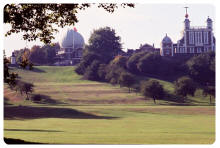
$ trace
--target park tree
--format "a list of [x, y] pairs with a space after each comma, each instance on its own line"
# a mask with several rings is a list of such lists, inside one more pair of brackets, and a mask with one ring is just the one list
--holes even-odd
[[119, 82], [119, 80], [120, 74], [126, 72], [123, 68], [119, 67], [111, 67], [113, 66], [109, 64], [106, 68], [106, 73], [105, 77], [106, 81], [110, 82], [112, 84], [118, 84]]
[[25, 52], [30, 52], [30, 49], [28, 48], [23, 48], [15, 51], [16, 53], [16, 61], [17, 63], [21, 63], [22, 61], [23, 56]]
[[203, 90], [203, 95], [205, 96], [209, 95], [209, 99], [211, 105], [212, 102], [212, 98], [216, 97], [215, 96], [215, 86], [210, 86], [208, 85], [204, 87]]
[[86, 72], [84, 73], [83, 78], [89, 80], [99, 80], [98, 70], [100, 63], [101, 65], [100, 61], [96, 60], [94, 60], [91, 64], [91, 65], [86, 68]]
[[83, 75], [86, 71], [87, 67], [90, 66], [91, 63], [95, 60], [96, 60], [100, 61], [101, 57], [101, 55], [94, 52], [90, 52], [86, 49], [88, 48], [86, 46], [85, 49], [83, 53], [83, 57], [80, 62], [76, 67], [75, 72], [78, 74]]
[[6, 34], [6, 36], [10, 35], [14, 33], [18, 33], [23, 32], [23, 36], [24, 40], [32, 41], [38, 39], [46, 44], [51, 42], [52, 39], [54, 39], [54, 33], [58, 32], [57, 27], [61, 27], [74, 25], [78, 20], [76, 15], [80, 10], [84, 10], [94, 5], [99, 6], [97, 7], [102, 8], [108, 12], [112, 13], [117, 8], [120, 6], [123, 7], [134, 7], [134, 4], [123, 3], [123, 4], [104, 3], [96, 4], [90, 4], [86, 3], [82, 4], [78, 4], [73, 4], [6, 4], [4, 8], [4, 24], [11, 24], [11, 28]]
[[21, 62], [19, 64], [21, 67], [22, 68], [24, 69], [28, 66], [30, 62], [29, 61], [30, 51], [29, 50], [25, 50], [23, 53], [23, 54], [21, 58]]
[[161, 99], [163, 98], [165, 93], [164, 92], [163, 86], [156, 80], [150, 80], [143, 82], [141, 85], [141, 93], [146, 97], [151, 97], [154, 101], [155, 105], [156, 103], [156, 99]]
[[124, 56], [119, 55], [115, 57], [111, 62], [111, 64], [117, 65], [119, 67], [126, 69], [126, 65], [128, 58]]
[[16, 84], [15, 88], [16, 86], [16, 91], [19, 91], [21, 95], [25, 94], [26, 96], [26, 100], [29, 100], [29, 96], [33, 91], [33, 87], [35, 86], [31, 83], [21, 81], [17, 81]]
[[135, 53], [130, 57], [129, 57], [127, 61], [126, 66], [129, 71], [134, 74], [139, 74], [139, 69], [138, 71], [137, 65], [139, 61], [140, 58], [143, 57], [144, 54], [145, 56], [146, 52], [137, 52], [139, 53]]
[[54, 63], [54, 59], [56, 56], [56, 52], [59, 48], [59, 45], [56, 45], [59, 43], [54, 43], [56, 44], [48, 44], [41, 47], [42, 46], [35, 45], [31, 48], [30, 53], [29, 59], [33, 64], [38, 65], [49, 65], [53, 63]]
[[75, 70], [78, 74], [83, 74], [85, 73], [87, 69], [94, 60], [97, 60], [101, 62], [101, 64], [108, 64], [114, 57], [117, 53], [121, 51], [120, 37], [116, 36], [116, 34], [114, 30], [109, 27], [105, 27], [95, 30], [94, 30], [89, 39], [89, 43], [85, 48], [83, 54], [83, 56], [80, 62], [77, 66]]
[[133, 75], [127, 72], [124, 72], [120, 74], [119, 81], [120, 86], [128, 87], [129, 89], [129, 93], [130, 93], [132, 85], [134, 85], [135, 81], [135, 79]]
[[30, 53], [29, 60], [36, 65], [41, 65], [46, 63], [47, 62], [46, 55], [46, 50], [43, 50], [40, 46], [36, 45], [31, 48]]
[[184, 76], [180, 78], [175, 82], [175, 92], [176, 94], [181, 96], [185, 98], [188, 95], [194, 96], [195, 90], [196, 92], [196, 87], [197, 87], [194, 81], [190, 78], [186, 76]]
[[215, 53], [213, 52], [207, 52], [209, 53], [204, 53], [197, 56], [191, 58], [187, 63], [188, 68], [190, 77], [191, 77], [198, 83], [204, 86], [208, 83], [213, 86], [215, 85]]
[[105, 77], [106, 75], [106, 69], [107, 65], [105, 64], [100, 64], [98, 68], [98, 72], [99, 80], [102, 81], [106, 81]]
[[116, 35], [116, 34], [115, 30], [109, 27], [103, 27], [105, 28], [100, 28], [93, 31], [89, 39], [89, 44], [87, 48], [89, 52], [92, 52], [101, 55], [101, 59], [100, 60], [104, 63], [109, 63], [120, 51], [121, 53], [121, 48], [120, 37]]
[[159, 53], [151, 53], [151, 52], [146, 54], [140, 58], [137, 64], [137, 69], [143, 74], [155, 74], [157, 75], [159, 71], [158, 70], [161, 65], [161, 55], [160, 57]]
[[7, 82], [8, 80], [9, 75], [10, 76], [9, 70], [9, 66], [10, 62], [9, 59], [6, 58], [5, 51], [4, 54], [4, 58], [3, 56], [4, 64], [3, 62], [4, 66], [4, 82]]

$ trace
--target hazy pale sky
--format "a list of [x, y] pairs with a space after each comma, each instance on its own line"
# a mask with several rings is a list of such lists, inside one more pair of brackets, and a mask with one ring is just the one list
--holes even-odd
[[[187, 5], [179, 4], [136, 4], [134, 8], [120, 8], [116, 10], [113, 14], [107, 12], [100, 8], [94, 6], [83, 11], [79, 11], [77, 15], [79, 22], [75, 24], [75, 26], [80, 34], [81, 33], [87, 43], [91, 33], [93, 29], [97, 29], [101, 27], [107, 26], [111, 27], [116, 30], [117, 35], [121, 36], [121, 41], [123, 45], [123, 48], [126, 52], [127, 48], [132, 49], [139, 48], [140, 44], [148, 43], [149, 45], [154, 43], [156, 47], [160, 48], [160, 43], [166, 33], [171, 38], [174, 43], [181, 38], [181, 32], [183, 29], [183, 24], [185, 13], [185, 9], [183, 8]], [[206, 26], [206, 20], [208, 16], [215, 22], [215, 6], [208, 4], [188, 4], [189, 9], [188, 10], [189, 18], [191, 22], [191, 26]], [[4, 48], [6, 51], [6, 55], [10, 56], [12, 51], [20, 49], [26, 47], [30, 48], [34, 45], [44, 45], [39, 41], [29, 42], [22, 40], [22, 34], [15, 34], [4, 38]], [[55, 40], [52, 42], [58, 42], [59, 38], [59, 33], [55, 35]], [[4, 33], [8, 30], [10, 26], [4, 24]], [[62, 32], [63, 28], [59, 28], [59, 32]]]

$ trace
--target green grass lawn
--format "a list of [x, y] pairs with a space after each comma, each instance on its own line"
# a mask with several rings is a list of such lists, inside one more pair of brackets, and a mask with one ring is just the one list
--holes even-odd
[[[146, 99], [139, 94], [133, 93], [128, 93], [127, 88], [122, 88], [108, 84], [93, 81], [81, 80], [81, 76], [77, 75], [74, 71], [74, 67], [55, 67], [41, 66], [32, 71], [17, 69], [12, 69], [17, 72], [23, 81], [35, 83], [34, 94], [41, 94], [47, 96], [49, 99], [57, 101], [54, 103], [46, 102], [42, 104], [24, 100], [24, 96], [19, 95], [12, 91], [5, 85], [4, 92], [5, 97], [4, 130], [4, 137], [9, 138], [19, 139], [31, 142], [48, 143], [79, 144], [212, 144], [215, 140], [215, 106], [210, 106], [208, 98], [203, 98], [199, 89], [195, 97], [191, 97], [191, 105], [171, 106], [172, 102], [160, 100], [157, 100], [156, 106], [150, 98]], [[160, 80], [166, 90], [173, 92], [173, 84], [169, 82]]]

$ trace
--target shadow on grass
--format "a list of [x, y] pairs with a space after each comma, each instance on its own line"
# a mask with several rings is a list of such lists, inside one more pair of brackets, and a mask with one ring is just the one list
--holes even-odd
[[34, 67], [32, 67], [34, 68], [30, 70], [27, 68], [24, 69], [20, 67], [18, 68], [21, 69], [25, 71], [30, 71], [40, 73], [45, 73], [45, 71], [41, 69]]
[[165, 105], [180, 106], [215, 106], [215, 103], [209, 104], [205, 102], [195, 101], [197, 100], [192, 100], [186, 97], [187, 98], [184, 98], [175, 94], [171, 94], [167, 92], [166, 91], [165, 97], [162, 99], [169, 102], [166, 104], [160, 103], [160, 105]]
[[42, 144], [44, 143], [39, 143], [26, 141], [18, 139], [6, 138], [4, 136], [4, 142], [7, 144]]
[[45, 71], [41, 69], [34, 67], [33, 68], [31, 71], [41, 73], [45, 73]]
[[31, 98], [31, 99], [34, 103], [41, 104], [64, 104], [64, 103], [57, 100], [52, 99], [50, 96], [39, 94], [33, 94]]
[[4, 129], [4, 131], [18, 131], [31, 132], [62, 132], [64, 131], [50, 130], [43, 130], [29, 129]]
[[[189, 106], [193, 105], [189, 99], [185, 98], [182, 97], [174, 94], [171, 94], [167, 92], [165, 94], [165, 98], [164, 96], [163, 100], [168, 101], [170, 102], [165, 105], [183, 106]], [[164, 105], [166, 104], [162, 104], [160, 105]]]
[[115, 119], [119, 117], [100, 116], [95, 115], [88, 113], [83, 112], [75, 110], [76, 109], [64, 108], [46, 107], [41, 107], [23, 106], [4, 106], [4, 119], [9, 120], [17, 119], [20, 120], [32, 119], [45, 118], [60, 118], [79, 119]]

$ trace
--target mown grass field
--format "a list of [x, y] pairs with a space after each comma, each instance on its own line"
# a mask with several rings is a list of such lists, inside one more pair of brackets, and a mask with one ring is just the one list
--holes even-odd
[[[41, 66], [32, 71], [17, 69], [12, 69], [17, 72], [23, 81], [35, 83], [34, 94], [40, 94], [45, 96], [45, 101], [42, 103], [35, 103], [24, 99], [24, 96], [12, 91], [5, 84], [4, 93], [5, 98], [4, 113], [4, 137], [24, 140], [29, 142], [50, 143], [77, 144], [212, 144], [215, 140], [215, 106], [210, 106], [208, 98], [203, 97], [200, 90], [196, 92], [196, 96], [191, 98], [190, 104], [179, 104], [173, 105], [174, 102], [158, 100], [156, 106], [150, 98], [145, 98], [139, 94], [133, 93], [128, 93], [128, 89], [113, 85], [93, 81], [81, 80], [81, 76], [76, 74], [73, 67], [53, 67]], [[160, 80], [167, 91], [173, 92], [173, 83]]]

